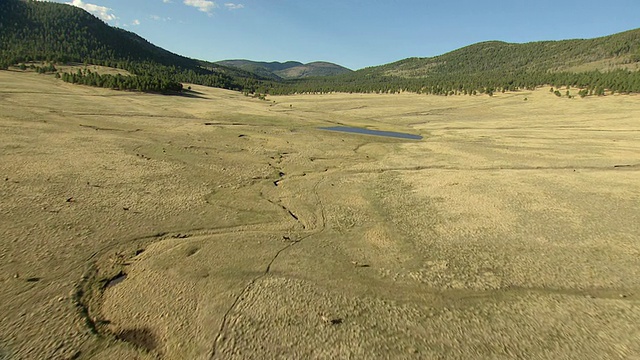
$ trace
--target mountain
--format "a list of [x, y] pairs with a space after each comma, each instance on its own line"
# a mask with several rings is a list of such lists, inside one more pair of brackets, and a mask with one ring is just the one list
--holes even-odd
[[54, 60], [58, 61], [111, 60], [153, 61], [165, 65], [177, 65], [187, 67], [197, 66], [196, 61], [177, 55], [155, 46], [133, 33], [120, 29], [111, 27], [87, 12], [76, 7], [57, 3], [10, 0], [3, 0], [0, 4], [0, 48], [3, 58], [14, 57], [13, 63], [28, 60]]
[[13, 64], [31, 61], [45, 61], [59, 63], [75, 62], [96, 64], [125, 69], [136, 75], [154, 78], [161, 78], [175, 82], [188, 82], [239, 90], [249, 87], [263, 79], [256, 75], [245, 71], [178, 55], [154, 45], [132, 32], [110, 26], [91, 14], [75, 6], [50, 2], [14, 0], [0, 0], [0, 68]]
[[352, 70], [330, 62], [312, 62], [274, 72], [283, 79], [297, 79], [309, 77], [330, 76], [352, 73]]
[[624, 93], [640, 92], [640, 28], [599, 38], [533, 42], [522, 44], [515, 44], [497, 41], [491, 41], [474, 44], [439, 56], [424, 58], [409, 58], [392, 63], [363, 69], [342, 75], [319, 78], [302, 79], [294, 83], [274, 84], [270, 92], [276, 94], [337, 92], [410, 92], [447, 95], [486, 93], [490, 95], [497, 91], [512, 91], [546, 85], [578, 87], [585, 90], [579, 95], [592, 94], [603, 94], [607, 91]]
[[261, 76], [275, 80], [280, 80], [281, 78], [274, 72], [289, 68], [303, 65], [302, 63], [293, 61], [283, 62], [285, 63], [275, 62], [262, 62], [238, 59], [239, 60], [225, 60], [216, 62], [216, 64], [233, 68], [235, 68], [250, 72]]
[[604, 71], [619, 69], [640, 70], [640, 28], [616, 34], [592, 39], [581, 39], [554, 41], [543, 41], [518, 44], [495, 41], [491, 41], [474, 44], [442, 55], [428, 58], [410, 58], [389, 64], [366, 69], [361, 73], [407, 77], [427, 77], [431, 75], [450, 74], [479, 74], [496, 71], [509, 73], [542, 71], [549, 72], [582, 72], [595, 70]]
[[279, 62], [261, 62], [246, 60], [225, 60], [217, 62], [217, 64], [237, 68], [254, 73], [261, 76], [268, 77], [275, 80], [286, 79], [297, 79], [309, 77], [338, 75], [352, 72], [352, 70], [336, 64], [328, 62], [313, 62], [306, 64], [294, 61], [288, 61], [283, 63]]

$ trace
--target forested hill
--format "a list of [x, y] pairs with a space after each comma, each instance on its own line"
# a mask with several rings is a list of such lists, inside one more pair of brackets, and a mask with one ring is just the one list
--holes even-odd
[[352, 72], [352, 70], [336, 64], [328, 62], [323, 62], [319, 61], [306, 64], [297, 61], [277, 62], [261, 62], [246, 60], [224, 60], [216, 63], [227, 66], [234, 67], [277, 80], [284, 79], [295, 79], [318, 76], [327, 76], [338, 75]]
[[636, 29], [600, 38], [534, 42], [522, 44], [515, 44], [496, 41], [478, 43], [439, 56], [428, 58], [411, 58], [380, 66], [366, 69], [362, 72], [367, 74], [390, 75], [405, 77], [422, 77], [441, 74], [467, 74], [474, 75], [495, 71], [513, 73], [526, 71], [571, 72], [580, 72], [596, 70], [607, 71], [618, 69], [640, 70], [640, 29]]
[[276, 71], [286, 70], [286, 69], [303, 65], [303, 63], [295, 61], [277, 62], [264, 62], [240, 59], [235, 60], [225, 60], [216, 62], [217, 64], [237, 68], [257, 74], [274, 80], [281, 80], [280, 76], [276, 75]]
[[50, 2], [15, 0], [0, 0], [0, 68], [27, 61], [46, 61], [58, 63], [71, 62], [81, 62], [121, 68], [138, 75], [180, 82], [189, 82], [212, 86], [241, 90], [261, 79], [254, 74], [237, 69], [187, 58], [170, 52], [152, 44], [132, 32], [112, 27], [82, 9], [69, 5]]
[[310, 77], [338, 75], [351, 73], [352, 70], [336, 64], [328, 62], [317, 61], [281, 70], [274, 73], [284, 79], [297, 79]]
[[96, 63], [120, 62], [124, 60], [135, 61], [151, 61], [164, 65], [173, 65], [187, 67], [193, 67], [198, 65], [196, 61], [177, 55], [153, 45], [132, 32], [112, 27], [85, 11], [76, 7], [56, 3], [12, 0], [3, 0], [0, 4], [1, 41], [0, 46], [4, 58], [14, 63], [32, 60], [46, 60], [58, 62], [71, 62], [69, 61]]
[[534, 88], [542, 85], [569, 86], [583, 89], [580, 95], [592, 94], [601, 95], [607, 92], [640, 93], [640, 29], [598, 38], [582, 40], [546, 41], [521, 44], [512, 44], [496, 41], [474, 44], [439, 56], [428, 58], [411, 58], [384, 65], [362, 69], [352, 73], [333, 77], [307, 79], [273, 85], [265, 91], [280, 94], [298, 93], [347, 92], [396, 92], [405, 91], [431, 94], [448, 95], [485, 93], [492, 94], [497, 91], [509, 91]]

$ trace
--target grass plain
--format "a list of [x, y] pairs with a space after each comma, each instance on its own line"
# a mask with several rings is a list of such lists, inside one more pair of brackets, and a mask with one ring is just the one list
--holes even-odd
[[[190, 96], [166, 96], [112, 91], [67, 84], [41, 74], [0, 71], [0, 359], [162, 358], [166, 359], [321, 358], [528, 358], [533, 359], [640, 358], [640, 98], [636, 95], [559, 99], [546, 89], [486, 96], [455, 96], [331, 94], [270, 97], [265, 102], [233, 92], [196, 86]], [[322, 131], [318, 126], [356, 126], [420, 134], [424, 140], [413, 141]]]

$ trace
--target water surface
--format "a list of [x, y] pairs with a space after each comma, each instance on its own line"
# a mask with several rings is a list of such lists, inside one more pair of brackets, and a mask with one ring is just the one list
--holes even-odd
[[343, 132], [369, 135], [387, 137], [407, 139], [414, 140], [421, 140], [423, 137], [419, 135], [404, 133], [388, 131], [384, 131], [374, 130], [362, 128], [341, 126], [336, 126], [332, 127], [322, 127], [319, 129], [323, 130]]

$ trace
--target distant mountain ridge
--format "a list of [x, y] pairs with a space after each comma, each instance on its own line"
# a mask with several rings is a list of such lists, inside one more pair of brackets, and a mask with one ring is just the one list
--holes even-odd
[[284, 79], [296, 79], [320, 76], [331, 76], [344, 74], [353, 72], [350, 69], [333, 63], [320, 61], [305, 64], [296, 61], [278, 62], [263, 62], [240, 59], [241, 60], [225, 60], [216, 62], [217, 64], [236, 68], [254, 73], [258, 75], [271, 78], [275, 80]]
[[594, 39], [580, 39], [549, 41], [539, 41], [520, 44], [497, 41], [480, 42], [434, 57], [420, 58], [416, 57], [404, 59], [393, 63], [372, 67], [358, 71], [362, 73], [416, 78], [447, 74], [478, 74], [496, 71], [511, 73], [540, 71], [549, 72], [580, 72], [597, 70], [604, 71], [619, 69], [640, 70], [640, 28]]

